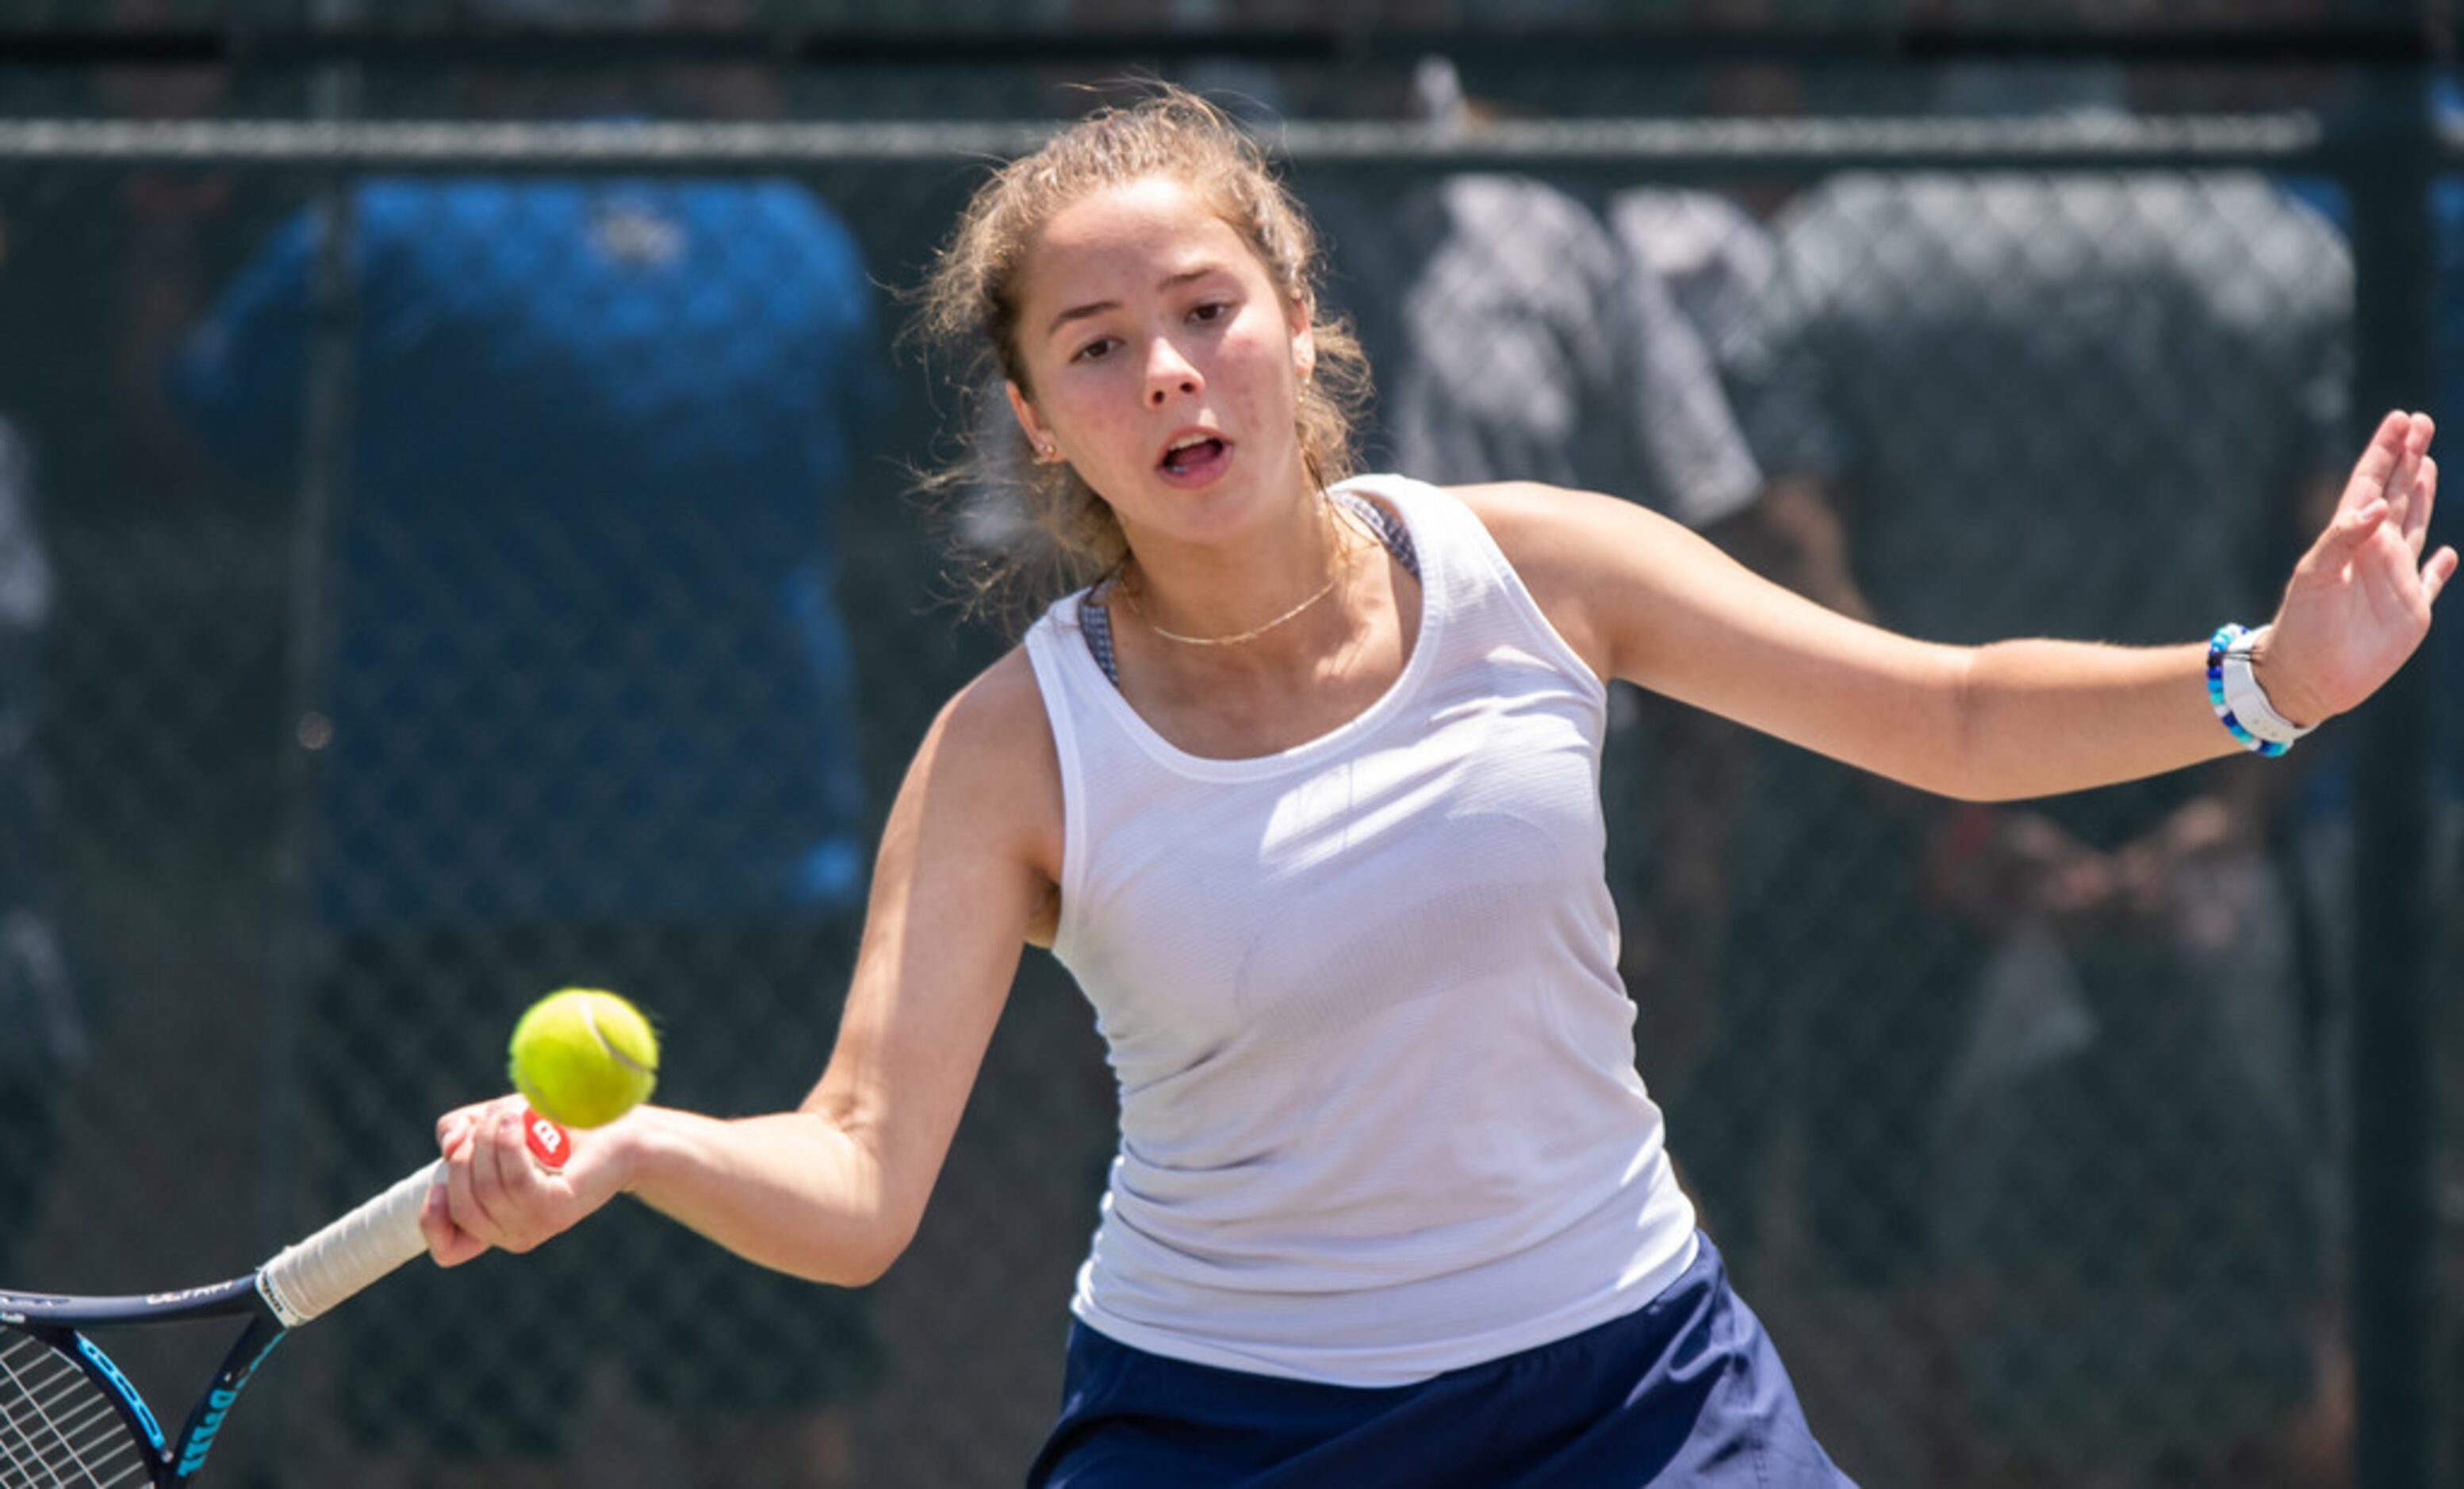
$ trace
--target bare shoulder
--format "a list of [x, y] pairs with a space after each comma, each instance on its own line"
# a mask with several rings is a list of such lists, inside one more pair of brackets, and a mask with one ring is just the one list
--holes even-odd
[[1507, 533], [1520, 534], [1525, 527], [1545, 527], [1552, 512], [1561, 512], [1572, 493], [1545, 483], [1529, 481], [1504, 481], [1453, 486], [1442, 489], [1471, 509], [1503, 543]]
[[964, 685], [943, 707], [934, 731], [947, 735], [954, 746], [964, 747], [1018, 742], [1008, 736], [1027, 732], [1048, 739], [1041, 689], [1023, 645], [1016, 646]]
[[1055, 793], [1059, 785], [1059, 766], [1040, 686], [1023, 646], [1015, 646], [969, 682], [945, 704], [927, 739], [948, 754], [952, 765], [972, 775], [979, 772], [1012, 789], [1048, 778]]
[[1526, 480], [1446, 488], [1477, 515], [1552, 625], [1603, 676], [1616, 667], [1606, 602], [1631, 604], [1650, 595], [1655, 563], [1696, 545], [1681, 526], [1639, 504], [1601, 493]]
[[1668, 519], [1637, 503], [1612, 495], [1532, 481], [1504, 481], [1444, 488], [1448, 493], [1470, 508], [1529, 582], [1530, 565], [1562, 566], [1599, 556], [1598, 543], [1603, 536], [1643, 541], [1656, 532], [1683, 531]]
[[982, 895], [1015, 896], [1027, 939], [1049, 943], [1062, 870], [1062, 767], [1025, 646], [1015, 646], [942, 706], [914, 756], [885, 839], [885, 853], [910, 843], [923, 860], [973, 864]]

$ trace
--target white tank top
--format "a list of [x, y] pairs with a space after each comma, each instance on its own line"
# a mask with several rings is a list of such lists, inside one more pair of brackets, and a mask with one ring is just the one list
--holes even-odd
[[1598, 778], [1605, 688], [1549, 624], [1474, 514], [1435, 487], [1385, 475], [1347, 483], [1397, 514], [1419, 557], [1423, 595], [1419, 636], [1401, 676], [1359, 716], [1312, 741], [1264, 757], [1210, 760], [1175, 749], [1135, 714], [1089, 652], [1076, 595], [1055, 603], [1025, 640], [1059, 752], [1067, 814], [1056, 952], [1094, 1006], [1120, 1091], [1120, 1146], [1072, 1311], [1098, 1332], [1150, 1352], [1222, 1368], [1349, 1386], [1399, 1385], [1566, 1337], [1642, 1306], [1693, 1260], [1694, 1214], [1664, 1160], [1661, 1120], [1634, 1067], [1633, 1007], [1619, 981]]

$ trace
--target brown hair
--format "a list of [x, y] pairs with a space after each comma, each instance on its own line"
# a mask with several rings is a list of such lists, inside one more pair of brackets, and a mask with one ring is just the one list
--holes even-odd
[[925, 490], [964, 504], [959, 535], [979, 604], [1022, 620], [1052, 598], [1116, 569], [1128, 554], [1124, 536], [1108, 504], [1067, 464], [1038, 464], [1005, 405], [1004, 381], [1032, 392], [1016, 339], [1025, 261], [1045, 225], [1060, 211], [1093, 191], [1152, 177], [1166, 177], [1193, 189], [1249, 244], [1287, 303], [1309, 308], [1315, 365], [1299, 389], [1296, 417], [1300, 451], [1309, 479], [1321, 488], [1353, 473], [1353, 427], [1368, 391], [1367, 360], [1347, 323], [1319, 308], [1323, 267], [1315, 230], [1257, 142], [1213, 104], [1179, 87], [1159, 83], [1136, 103], [1102, 107], [1029, 154], [1001, 167], [974, 193], [924, 285], [917, 331], [931, 346], [963, 364], [969, 395], [956, 457], [924, 478]]

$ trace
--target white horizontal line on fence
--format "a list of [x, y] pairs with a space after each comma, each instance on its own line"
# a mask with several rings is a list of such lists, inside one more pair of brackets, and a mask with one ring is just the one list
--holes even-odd
[[[2321, 151], [2329, 135], [2316, 115], [2288, 113], [2201, 117], [2066, 116], [2037, 119], [1872, 119], [1518, 120], [1459, 128], [1395, 122], [1290, 122], [1261, 135], [1277, 153], [1297, 163], [1460, 162], [1790, 164], [2024, 163], [2041, 158], [2125, 165], [2291, 163]], [[774, 167], [853, 163], [1004, 159], [1031, 150], [1059, 126], [1049, 122], [547, 122], [52, 120], [0, 120], [0, 163], [284, 165], [393, 169]]]

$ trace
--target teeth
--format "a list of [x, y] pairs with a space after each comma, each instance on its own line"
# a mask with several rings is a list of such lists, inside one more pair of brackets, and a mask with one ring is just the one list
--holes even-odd
[[1177, 440], [1170, 447], [1168, 453], [1177, 453], [1213, 441], [1214, 436], [1202, 435], [1186, 436]]

